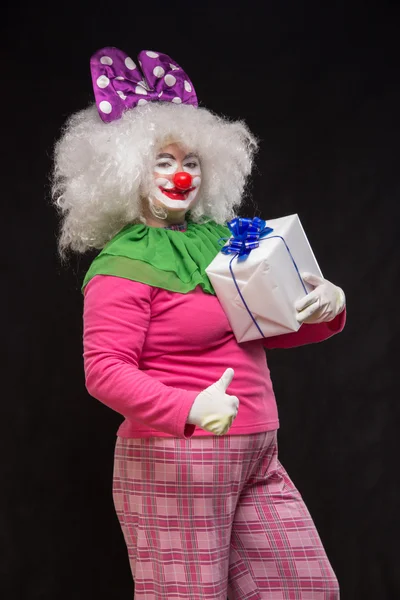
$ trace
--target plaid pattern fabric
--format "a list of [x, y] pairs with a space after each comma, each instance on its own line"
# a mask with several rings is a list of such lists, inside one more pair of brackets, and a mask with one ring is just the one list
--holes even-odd
[[113, 494], [116, 509], [126, 542], [134, 581], [136, 600], [248, 600], [339, 600], [338, 584], [310, 515], [299, 493], [278, 460], [276, 431], [258, 434], [184, 439], [167, 438], [117, 439], [115, 458]]

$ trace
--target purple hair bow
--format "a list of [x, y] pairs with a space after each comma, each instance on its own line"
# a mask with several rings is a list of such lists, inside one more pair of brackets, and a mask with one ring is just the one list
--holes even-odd
[[120, 118], [125, 110], [151, 102], [157, 101], [190, 104], [194, 106], [198, 105], [196, 94], [192, 83], [184, 71], [168, 55], [151, 51], [141, 51], [138, 57], [139, 67], [125, 52], [113, 47], [106, 47], [94, 53], [90, 62], [93, 85], [96, 102], [100, 116], [104, 122], [111, 122]]

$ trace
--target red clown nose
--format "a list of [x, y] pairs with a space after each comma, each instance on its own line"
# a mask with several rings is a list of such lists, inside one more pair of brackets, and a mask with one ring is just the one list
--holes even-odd
[[189, 173], [185, 172], [177, 172], [173, 177], [173, 181], [177, 189], [182, 190], [186, 190], [190, 188], [192, 184], [192, 177]]

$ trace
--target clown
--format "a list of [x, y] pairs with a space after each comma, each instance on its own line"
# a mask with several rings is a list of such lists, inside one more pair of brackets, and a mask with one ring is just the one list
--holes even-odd
[[315, 289], [298, 303], [299, 332], [238, 344], [205, 271], [220, 249], [219, 239], [230, 235], [225, 223], [237, 214], [258, 144], [244, 123], [225, 120], [198, 106], [193, 84], [180, 66], [167, 55], [151, 51], [141, 51], [137, 63], [116, 48], [103, 48], [90, 59], [96, 105], [71, 116], [55, 149], [54, 200], [61, 215], [60, 253], [100, 250], [84, 279], [84, 366], [88, 393], [125, 417], [117, 433], [113, 488], [114, 502], [127, 547], [137, 599], [239, 600], [245, 598], [339, 598], [337, 581], [313, 522], [301, 496], [277, 458], [278, 413], [264, 349], [291, 347], [324, 340], [344, 329], [346, 301], [342, 290], [325, 279], [303, 276]]

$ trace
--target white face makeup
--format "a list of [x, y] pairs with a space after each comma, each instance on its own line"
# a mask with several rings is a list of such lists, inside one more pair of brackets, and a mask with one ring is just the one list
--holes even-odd
[[149, 201], [158, 206], [163, 206], [171, 210], [187, 211], [194, 202], [197, 196], [201, 183], [201, 170], [199, 158], [194, 153], [189, 153], [178, 144], [171, 144], [161, 149], [157, 156], [154, 168], [154, 186], [149, 197]]

